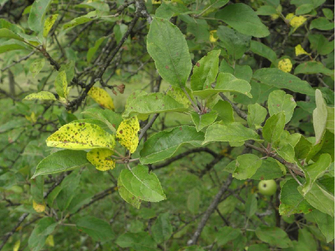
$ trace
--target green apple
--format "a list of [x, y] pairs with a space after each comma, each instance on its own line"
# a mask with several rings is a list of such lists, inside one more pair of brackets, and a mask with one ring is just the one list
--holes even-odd
[[275, 194], [276, 192], [277, 186], [275, 181], [273, 180], [261, 180], [258, 185], [259, 194], [260, 193], [264, 195], [270, 195], [270, 196]]

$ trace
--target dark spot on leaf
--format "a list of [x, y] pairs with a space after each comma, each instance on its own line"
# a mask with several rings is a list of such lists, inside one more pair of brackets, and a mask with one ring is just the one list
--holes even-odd
[[200, 67], [200, 63], [198, 61], [196, 64], [197, 67]]
[[169, 66], [167, 65], [164, 67], [167, 69], [169, 69]]

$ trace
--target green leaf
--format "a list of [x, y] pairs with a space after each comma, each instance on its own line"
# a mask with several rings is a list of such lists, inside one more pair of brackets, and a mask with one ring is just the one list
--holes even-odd
[[316, 109], [314, 109], [313, 114], [313, 125], [315, 133], [315, 144], [318, 144], [321, 140], [324, 134], [326, 129], [327, 117], [327, 113], [328, 113], [326, 104], [323, 98], [321, 91], [317, 89], [315, 92]]
[[257, 15], [261, 15], [270, 16], [274, 14], [277, 14], [277, 11], [275, 7], [270, 5], [263, 5], [258, 8], [256, 13]]
[[78, 8], [91, 8], [104, 12], [108, 12], [109, 10], [109, 5], [103, 1], [100, 0], [96, 1], [89, 1], [89, 0], [82, 3], [78, 4], [73, 7]]
[[219, 44], [223, 46], [227, 51], [229, 55], [231, 55], [234, 59], [238, 59], [242, 57], [249, 47], [251, 38], [250, 36], [247, 36], [238, 32], [237, 31], [226, 26], [219, 26], [218, 30], [217, 31], [217, 35], [220, 39], [220, 43]]
[[78, 169], [74, 171], [69, 175], [65, 177], [61, 184], [61, 189], [58, 194], [56, 198], [56, 203], [60, 211], [65, 211], [69, 206], [76, 194], [76, 191], [79, 185], [81, 176], [79, 172], [78, 173], [79, 169]]
[[83, 216], [85, 217], [80, 217], [76, 222], [77, 229], [89, 235], [93, 240], [101, 242], [102, 241], [106, 241], [111, 239], [114, 238], [114, 233], [112, 230], [110, 225], [105, 221], [95, 217], [91, 216]]
[[116, 241], [116, 244], [123, 248], [132, 248], [137, 251], [156, 251], [157, 249], [157, 245], [150, 235], [146, 232], [140, 232], [138, 233], [125, 233], [119, 236]]
[[261, 159], [257, 156], [253, 154], [244, 154], [239, 156], [238, 156], [236, 160], [236, 167], [233, 173], [233, 177], [240, 180], [243, 180], [251, 178], [256, 172], [259, 167], [260, 167], [262, 163], [262, 159]]
[[315, 222], [318, 224], [318, 228], [321, 230], [322, 234], [326, 237], [326, 241], [327, 243], [331, 242], [334, 238], [334, 220], [332, 217], [317, 210], [313, 210], [309, 215], [310, 217], [314, 218]]
[[21, 41], [25, 40], [23, 38], [16, 34], [12, 31], [6, 28], [1, 28], [0, 31], [0, 38], [4, 38], [13, 39]]
[[64, 24], [63, 26], [63, 30], [67, 31], [79, 25], [95, 20], [97, 17], [96, 11], [92, 11], [87, 14], [76, 18], [75, 18], [69, 22]]
[[316, 8], [321, 5], [326, 1], [324, 0], [291, 0], [290, 3], [291, 4], [293, 4], [297, 6], [298, 7], [304, 4], [311, 4]]
[[216, 84], [214, 88], [209, 87], [204, 89], [205, 90], [194, 91], [193, 94], [201, 97], [204, 98], [208, 97], [210, 95], [220, 92], [229, 92], [240, 93], [245, 95], [251, 98], [252, 96], [250, 93], [251, 88], [250, 84], [246, 81], [245, 80], [236, 78], [236, 77], [229, 73], [226, 73], [220, 72], [217, 78], [217, 80]]
[[289, 216], [293, 214], [300, 213], [308, 214], [313, 209], [312, 207], [303, 197], [298, 191], [297, 189], [299, 185], [294, 179], [290, 179], [283, 182], [285, 183], [281, 186], [280, 198], [280, 202], [279, 211], [280, 215], [284, 215]]
[[68, 92], [68, 85], [67, 81], [66, 72], [64, 71], [60, 71], [57, 76], [55, 80], [55, 88], [57, 93], [60, 97], [67, 98]]
[[43, 187], [44, 189], [44, 178], [42, 177], [38, 177], [31, 180], [31, 184], [30, 191], [34, 201], [39, 204], [43, 204], [44, 202]]
[[330, 131], [330, 132], [334, 134], [334, 107], [328, 107], [327, 105], [327, 114], [326, 129]]
[[280, 139], [282, 133], [283, 133], [285, 125], [285, 114], [282, 112], [281, 112], [271, 116], [271, 117], [267, 119], [262, 131], [262, 132], [264, 139], [270, 143], [275, 144], [277, 144]]
[[147, 49], [150, 56], [154, 59], [157, 70], [161, 77], [172, 85], [184, 87], [191, 71], [192, 65], [188, 47], [184, 36], [181, 32], [178, 27], [174, 25], [166, 19], [154, 18], [151, 24], [147, 38]]
[[45, 21], [43, 29], [43, 36], [46, 37], [48, 36], [49, 32], [57, 19], [58, 15], [59, 14], [53, 14], [55, 15], [50, 15]]
[[140, 160], [142, 164], [146, 164], [158, 162], [170, 157], [176, 152], [178, 148], [184, 144], [189, 144], [196, 145], [200, 146], [204, 138], [204, 132], [197, 132], [194, 127], [184, 125], [184, 126], [174, 128], [170, 131], [162, 131], [155, 134], [148, 139], [145, 143], [140, 153]]
[[54, 153], [48, 156], [41, 161], [37, 166], [34, 174], [32, 178], [32, 179], [40, 175], [45, 175], [58, 173], [67, 171], [72, 170], [76, 168], [82, 167], [88, 164], [90, 164], [89, 163], [86, 158], [86, 153], [87, 152], [83, 151], [62, 150]]
[[212, 109], [217, 112], [219, 117], [222, 121], [224, 123], [230, 123], [234, 122], [234, 112], [232, 107], [230, 103], [226, 101], [220, 100], [219, 100]]
[[315, 163], [304, 168], [304, 172], [306, 177], [306, 181], [302, 188], [303, 196], [305, 196], [309, 191], [312, 187], [315, 181], [320, 177], [321, 177], [331, 164], [332, 160], [329, 154], [322, 154]]
[[148, 167], [139, 165], [130, 170], [126, 169], [123, 169], [120, 174], [120, 179], [125, 189], [134, 196], [140, 200], [153, 202], [157, 202], [167, 199], [163, 191], [160, 183], [156, 175], [152, 172], [148, 174]]
[[[331, 216], [334, 217], [334, 203], [335, 201], [334, 196], [324, 189], [319, 185], [316, 183], [314, 183], [308, 193], [304, 195], [304, 197], [308, 203], [318, 210]], [[302, 196], [304, 194], [302, 190], [304, 188], [301, 186], [297, 188], [299, 192]]]
[[219, 61], [220, 50], [213, 50], [199, 60], [195, 65], [193, 69], [193, 73], [191, 77], [191, 88], [193, 91], [200, 90], [211, 87], [211, 84], [216, 81], [215, 80], [218, 73]]
[[122, 176], [119, 176], [117, 184], [118, 188], [119, 196], [120, 194], [121, 198], [134, 207], [138, 209], [139, 209], [141, 204], [141, 200], [137, 197], [136, 197], [125, 188], [122, 182], [121, 177]]
[[89, 50], [88, 50], [86, 58], [87, 58], [87, 63], [90, 63], [94, 55], [99, 48], [101, 44], [105, 39], [105, 37], [102, 37], [98, 39], [95, 43], [93, 47], [89, 48]]
[[321, 73], [329, 76], [332, 77], [334, 76], [334, 70], [331, 70], [325, 67], [321, 62], [311, 61], [309, 62], [304, 62], [298, 65], [295, 69], [294, 73], [295, 75], [300, 74], [316, 74]]
[[50, 101], [56, 100], [55, 96], [51, 92], [45, 91], [40, 91], [42, 92], [34, 93], [30, 94], [25, 97], [24, 100], [52, 100]]
[[263, 69], [256, 70], [253, 76], [253, 78], [259, 81], [264, 84], [272, 86], [279, 88], [284, 88], [296, 92], [309, 95], [310, 96], [314, 96], [314, 91], [312, 87], [310, 86], [308, 82], [304, 81], [303, 82], [300, 78], [296, 77], [289, 73], [287, 73], [275, 68], [261, 68]]
[[189, 110], [185, 106], [177, 101], [169, 95], [166, 95], [162, 93], [152, 93], [148, 94], [142, 91], [137, 91], [132, 94], [128, 97], [124, 112], [122, 117], [126, 118], [134, 116], [138, 114], [144, 115], [148, 115], [157, 113], [170, 112], [174, 111], [175, 112], [180, 112]]
[[14, 32], [15, 33], [19, 33], [23, 32], [23, 29], [21, 27], [14, 24], [4, 19], [0, 18], [0, 28], [5, 28], [10, 30]]
[[58, 225], [53, 218], [49, 217], [46, 217], [39, 220], [31, 234], [28, 240], [28, 244], [29, 250], [36, 251], [41, 250], [45, 244], [45, 241], [49, 235], [53, 232], [57, 225]]
[[37, 59], [33, 61], [30, 65], [29, 70], [32, 74], [33, 78], [35, 78], [39, 73], [41, 71], [45, 64], [45, 59], [43, 58], [39, 58], [41, 59]]
[[160, 214], [154, 224], [151, 229], [152, 233], [152, 235], [157, 244], [159, 244], [163, 242], [168, 240], [171, 236], [173, 231], [172, 226], [170, 223], [169, 217], [169, 213], [162, 213], [164, 214]]
[[252, 36], [257, 37], [265, 37], [269, 35], [269, 32], [267, 28], [261, 21], [257, 15], [250, 6], [240, 3], [232, 4], [227, 6], [221, 10], [216, 13], [215, 17], [221, 20], [229, 25], [235, 29], [239, 32], [243, 34]]
[[193, 122], [196, 127], [197, 132], [201, 131], [204, 128], [213, 123], [216, 119], [218, 115], [219, 114], [215, 111], [210, 111], [209, 113], [201, 114], [196, 113], [198, 112], [193, 112], [191, 113], [191, 117]]
[[267, 251], [271, 248], [266, 244], [255, 244], [248, 246], [248, 251]]
[[251, 40], [250, 45], [250, 50], [254, 53], [268, 59], [270, 62], [275, 63], [276, 59], [277, 61], [277, 56], [275, 52], [269, 47], [262, 43], [254, 40]]
[[68, 149], [79, 150], [85, 150], [97, 148], [106, 148], [113, 149], [115, 145], [115, 139], [114, 135], [108, 134], [102, 129], [98, 126], [93, 124], [82, 122], [73, 122], [63, 126], [50, 136], [46, 139], [47, 146], [51, 147], [55, 147]]
[[302, 135], [299, 141], [296, 145], [294, 150], [297, 159], [302, 159], [306, 158], [312, 147], [312, 143], [309, 141]]
[[321, 17], [320, 18], [314, 19], [312, 20], [310, 25], [310, 29], [326, 30], [330, 30], [334, 29], [334, 23], [329, 21], [327, 18]]
[[334, 14], [332, 10], [328, 8], [323, 8], [322, 11], [326, 18], [330, 20], [332, 20], [334, 18]]
[[200, 202], [201, 202], [200, 198], [200, 194], [198, 189], [194, 188], [190, 191], [190, 192], [187, 199], [187, 207], [190, 212], [194, 215], [198, 213], [199, 209]]
[[314, 9], [314, 5], [312, 4], [303, 4], [301, 5], [296, 9], [295, 14], [297, 15], [301, 15], [306, 14], [310, 12]]
[[255, 174], [251, 177], [251, 179], [256, 180], [269, 180], [279, 178], [285, 175], [286, 173], [286, 167], [276, 160], [270, 157], [267, 158], [262, 160], [262, 164], [261, 165], [257, 170]]
[[235, 239], [241, 235], [241, 231], [239, 229], [235, 229], [231, 227], [227, 226], [220, 228], [215, 234], [215, 238], [216, 236], [218, 246], [222, 246], [231, 241]]
[[105, 123], [112, 132], [116, 133], [116, 130], [122, 121], [122, 117], [117, 113], [109, 109], [93, 108], [89, 108], [82, 112], [82, 114], [83, 114], [89, 118], [92, 118], [97, 119]]
[[249, 194], [245, 204], [245, 210], [247, 218], [251, 218], [257, 211], [257, 202], [256, 195], [254, 194]]
[[334, 49], [334, 40], [330, 41], [324, 36], [320, 34], [314, 34], [312, 33], [308, 35], [308, 39], [311, 45], [311, 49], [316, 50], [321, 55], [326, 55], [333, 51]]
[[283, 248], [291, 247], [292, 245], [291, 241], [284, 230], [281, 229], [276, 227], [267, 227], [261, 226], [263, 227], [258, 227], [255, 232], [257, 237], [262, 241], [268, 243], [272, 246]]
[[3, 42], [1, 43], [0, 48], [0, 54], [3, 53], [8, 52], [14, 50], [26, 50], [27, 48], [24, 44], [18, 41], [12, 40], [8, 40], [10, 41]]
[[52, 0], [35, 0], [31, 8], [28, 20], [28, 25], [30, 29], [38, 33], [43, 30], [43, 27], [45, 15], [50, 4], [51, 4]]
[[281, 90], [276, 90], [272, 92], [271, 92], [268, 99], [268, 107], [270, 116], [282, 112], [284, 112], [285, 116], [285, 124], [289, 122], [291, 119], [293, 115], [296, 104], [292, 95], [288, 94]]
[[261, 125], [264, 121], [266, 117], [267, 113], [267, 109], [257, 103], [254, 104], [252, 104], [248, 105], [248, 114], [247, 118], [248, 126], [253, 129], [257, 129], [261, 128]]
[[220, 142], [239, 143], [243, 143], [248, 140], [252, 140], [259, 141], [259, 137], [258, 135], [254, 130], [247, 128], [240, 123], [238, 122], [232, 122], [234, 123], [226, 124], [214, 124], [208, 127], [205, 134], [205, 140], [202, 145], [212, 142]]

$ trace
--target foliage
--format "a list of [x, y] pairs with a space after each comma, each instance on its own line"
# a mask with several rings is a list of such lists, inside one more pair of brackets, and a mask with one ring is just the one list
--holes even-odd
[[[0, 131], [0, 186], [1, 192], [0, 225], [2, 240], [0, 250], [215, 250], [329, 250], [334, 244], [334, 78], [333, 1], [290, 1], [268, 0], [244, 1], [213, 0], [197, 1], [109, 0], [65, 1], [55, 0], [15, 1], [1, 0], [0, 38], [1, 68], [0, 102], [2, 107]], [[257, 191], [257, 185], [271, 181], [271, 191]]]

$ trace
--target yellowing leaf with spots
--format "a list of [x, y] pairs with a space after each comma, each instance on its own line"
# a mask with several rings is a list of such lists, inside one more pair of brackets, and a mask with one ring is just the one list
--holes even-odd
[[100, 105], [108, 109], [114, 110], [114, 104], [112, 99], [108, 93], [104, 90], [102, 88], [96, 87], [92, 87], [88, 93], [88, 95], [92, 98]]
[[46, 238], [45, 243], [45, 244], [51, 247], [54, 247], [54, 240], [53, 235], [50, 235]]
[[36, 212], [40, 213], [44, 212], [46, 208], [46, 204], [45, 203], [41, 204], [37, 203], [38, 202], [33, 201], [33, 207]]
[[67, 124], [63, 126], [57, 131], [53, 134], [47, 138], [46, 142], [48, 147], [55, 147], [76, 150], [81, 150], [99, 148], [108, 148], [113, 149], [115, 145], [115, 136], [106, 132], [100, 127], [98, 125], [82, 122], [72, 122], [74, 123]]
[[302, 24], [306, 22], [307, 19], [305, 17], [301, 16], [294, 16], [290, 21], [290, 25], [295, 29], [296, 29], [302, 25]]
[[23, 99], [25, 100], [56, 100], [55, 96], [51, 92], [45, 91], [40, 91], [42, 92], [34, 93], [30, 94]]
[[45, 21], [43, 31], [43, 36], [46, 37], [47, 37], [48, 34], [56, 20], [57, 20], [58, 14], [53, 14], [55, 15], [50, 15]]
[[212, 30], [210, 31], [210, 35], [209, 39], [211, 43], [215, 43], [218, 39], [217, 32], [217, 30]]
[[90, 163], [95, 166], [97, 170], [104, 171], [105, 171], [116, 168], [115, 167], [115, 162], [112, 158], [112, 156], [114, 152], [108, 149], [94, 149], [87, 153], [87, 158]]
[[281, 60], [278, 63], [278, 69], [282, 70], [284, 72], [290, 72], [292, 69], [292, 64], [290, 60], [291, 59], [286, 58]]
[[140, 131], [140, 127], [139, 122], [137, 117], [133, 117], [129, 119], [127, 119], [122, 121], [117, 130], [117, 132], [116, 136], [119, 141], [119, 143], [125, 147], [132, 153], [136, 151], [139, 142], [138, 133], [139, 129]]

